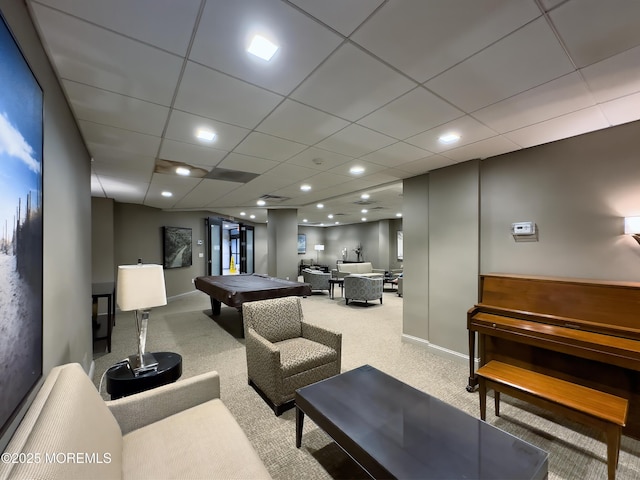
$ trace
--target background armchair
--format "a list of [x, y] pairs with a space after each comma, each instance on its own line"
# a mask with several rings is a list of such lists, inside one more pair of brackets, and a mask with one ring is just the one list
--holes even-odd
[[354, 275], [349, 275], [344, 278], [344, 295], [347, 305], [351, 299], [352, 300], [364, 301], [368, 303], [369, 300], [375, 300], [379, 299], [382, 305], [383, 287], [383, 277], [365, 277]]
[[326, 273], [316, 270], [302, 270], [303, 282], [311, 284], [311, 291], [318, 290], [330, 290], [329, 279], [331, 279], [331, 273]]
[[341, 367], [341, 333], [333, 332], [304, 322], [300, 297], [284, 297], [253, 302], [245, 302], [242, 307], [245, 333], [248, 377], [249, 384], [253, 387], [278, 415], [293, 407], [295, 390], [340, 373]]

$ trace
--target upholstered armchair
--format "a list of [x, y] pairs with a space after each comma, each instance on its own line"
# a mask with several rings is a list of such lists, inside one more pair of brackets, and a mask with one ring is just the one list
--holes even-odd
[[379, 299], [382, 305], [383, 287], [383, 277], [366, 277], [354, 275], [349, 275], [344, 278], [344, 295], [347, 305], [351, 299], [352, 300], [363, 301], [368, 303], [369, 300], [375, 300]]
[[329, 279], [331, 279], [331, 273], [326, 273], [316, 270], [303, 270], [302, 274], [303, 276], [303, 282], [311, 284], [311, 291], [324, 290], [330, 291]]
[[242, 307], [245, 334], [248, 377], [249, 384], [257, 391], [278, 416], [285, 411], [293, 407], [295, 390], [340, 373], [341, 367], [341, 351], [342, 335], [305, 322], [304, 323], [300, 297], [285, 297], [252, 302], [245, 302]]
[[403, 296], [403, 277], [399, 277], [397, 280], [397, 295], [401, 297]]

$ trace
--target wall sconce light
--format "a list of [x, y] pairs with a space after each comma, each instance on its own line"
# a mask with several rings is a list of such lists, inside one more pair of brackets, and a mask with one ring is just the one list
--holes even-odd
[[633, 217], [625, 217], [625, 229], [624, 233], [627, 234], [632, 235], [635, 240], [640, 244], [640, 216], [635, 216]]

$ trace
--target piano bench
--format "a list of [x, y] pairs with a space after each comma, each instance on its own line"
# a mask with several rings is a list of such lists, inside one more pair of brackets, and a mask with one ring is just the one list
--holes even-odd
[[499, 404], [501, 392], [576, 421], [601, 430], [604, 434], [607, 446], [608, 479], [614, 480], [618, 462], [621, 434], [627, 418], [628, 400], [610, 394], [501, 362], [493, 360], [478, 369], [477, 373], [479, 381], [480, 415], [482, 420], [486, 420], [486, 395], [488, 390], [493, 389], [495, 393], [495, 414], [499, 417]]

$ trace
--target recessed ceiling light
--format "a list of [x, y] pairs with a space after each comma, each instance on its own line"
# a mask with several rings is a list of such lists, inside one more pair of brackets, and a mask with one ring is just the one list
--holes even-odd
[[366, 193], [365, 193], [361, 195], [361, 199], [365, 199], [365, 200], [370, 198], [370, 195]]
[[329, 214], [328, 217], [330, 219], [334, 218], [333, 214]]
[[251, 219], [255, 219], [255, 215], [253, 214], [251, 214], [250, 217]]
[[189, 176], [190, 174], [191, 173], [189, 168], [183, 167], [177, 167], [175, 171], [178, 175], [185, 176]]
[[240, 213], [241, 216], [246, 216], [246, 212], [243, 211], [241, 212]]
[[325, 207], [324, 206], [322, 203], [318, 203], [320, 204], [317, 204], [317, 208], [321, 209]]
[[363, 209], [362, 208], [361, 213], [368, 213], [368, 210], [367, 209]]
[[201, 140], [205, 141], [210, 142], [214, 140], [216, 136], [214, 132], [209, 130], [203, 129], [199, 129], [196, 133], [196, 137]]
[[262, 206], [266, 205], [266, 201], [261, 199], [256, 202], [258, 206]]
[[312, 187], [311, 186], [307, 184], [304, 184], [300, 186], [300, 190], [305, 191], [310, 191]]
[[266, 61], [269, 61], [277, 51], [279, 47], [260, 35], [255, 35], [246, 51]]
[[366, 217], [362, 217], [361, 220], [361, 221], [365, 222], [363, 221], [367, 221], [367, 218]]
[[162, 191], [161, 194], [164, 197], [172, 197], [172, 192], [166, 191]]
[[341, 222], [338, 221], [336, 221], [335, 224], [337, 225]]
[[355, 175], [363, 173], [365, 171], [364, 167], [360, 166], [355, 166], [350, 168], [350, 173]]
[[307, 218], [303, 219], [303, 223], [307, 223], [309, 221], [306, 219]]
[[398, 212], [397, 214], [396, 212], [396, 217], [402, 217], [402, 213]]
[[439, 141], [442, 143], [447, 144], [455, 143], [456, 142], [460, 139], [460, 135], [456, 133], [451, 132], [443, 135], [439, 137]]

